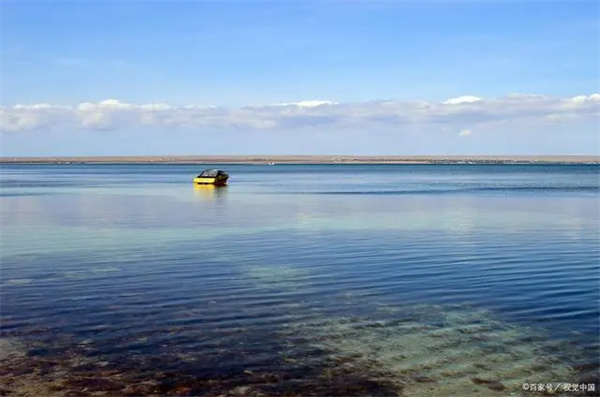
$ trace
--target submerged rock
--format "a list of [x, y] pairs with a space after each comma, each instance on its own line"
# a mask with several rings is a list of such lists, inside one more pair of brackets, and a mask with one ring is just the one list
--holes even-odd
[[411, 374], [410, 378], [417, 382], [422, 383], [433, 383], [437, 382], [436, 380], [432, 378], [425, 375], [418, 373], [414, 373], [416, 374]]
[[492, 390], [498, 391], [502, 391], [507, 389], [506, 388], [501, 382], [493, 380], [489, 380], [478, 378], [474, 377], [476, 378], [471, 378], [471, 381], [475, 384], [479, 385], [483, 385], [487, 387]]
[[17, 339], [11, 338], [0, 338], [0, 360], [5, 360], [13, 358], [22, 357], [26, 355], [26, 350], [23, 344], [20, 343]]

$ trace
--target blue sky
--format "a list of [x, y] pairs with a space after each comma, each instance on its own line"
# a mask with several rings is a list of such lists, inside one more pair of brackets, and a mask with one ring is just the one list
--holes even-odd
[[342, 154], [598, 154], [599, 56], [599, 3], [595, 1], [354, 1], [219, 1], [68, 1], [48, 2], [11, 0], [0, 3], [2, 43], [2, 155], [203, 154], [288, 153]]

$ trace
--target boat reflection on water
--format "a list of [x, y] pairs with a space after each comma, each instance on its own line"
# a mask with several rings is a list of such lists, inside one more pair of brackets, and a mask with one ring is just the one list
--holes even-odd
[[206, 185], [194, 184], [194, 193], [195, 197], [201, 200], [206, 201], [216, 201], [214, 200], [222, 201], [226, 197], [227, 191], [227, 186], [210, 185]]

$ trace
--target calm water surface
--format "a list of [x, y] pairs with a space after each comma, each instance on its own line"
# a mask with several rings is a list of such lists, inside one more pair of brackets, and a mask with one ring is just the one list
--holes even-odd
[[1, 171], [1, 322], [4, 389], [56, 395], [104, 393], [110, 395], [393, 395], [419, 396], [532, 395], [520, 389], [524, 382], [597, 382], [599, 348], [600, 167], [591, 165], [225, 165], [231, 180], [226, 188], [193, 187], [191, 180], [204, 166], [172, 165], [3, 165]]

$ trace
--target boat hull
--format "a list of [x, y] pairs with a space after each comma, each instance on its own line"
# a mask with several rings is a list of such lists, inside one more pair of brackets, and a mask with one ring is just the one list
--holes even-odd
[[201, 185], [207, 185], [222, 186], [226, 185], [228, 178], [203, 177], [197, 177], [192, 181], [196, 184]]

